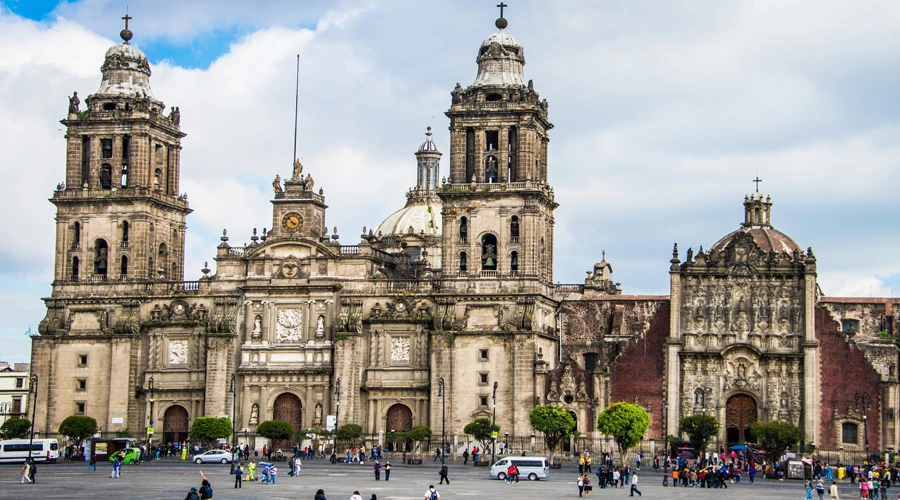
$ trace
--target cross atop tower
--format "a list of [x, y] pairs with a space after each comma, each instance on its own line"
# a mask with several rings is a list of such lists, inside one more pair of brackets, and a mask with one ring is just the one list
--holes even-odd
[[507, 7], [509, 6], [501, 1], [501, 3], [496, 6], [500, 8], [500, 16], [502, 19], [503, 15], [503, 10], [506, 6]]
[[128, 24], [129, 20], [133, 19], [126, 11], [126, 15], [121, 18], [125, 21], [125, 28], [120, 32], [120, 36], [123, 40], [127, 45], [133, 37], [132, 31], [128, 28]]
[[130, 16], [126, 13], [127, 14], [120, 19], [123, 19], [125, 22], [125, 28], [127, 31], [128, 27], [128, 21], [134, 18]]
[[756, 185], [756, 192], [759, 193], [759, 183], [763, 181], [757, 176], [753, 181]]

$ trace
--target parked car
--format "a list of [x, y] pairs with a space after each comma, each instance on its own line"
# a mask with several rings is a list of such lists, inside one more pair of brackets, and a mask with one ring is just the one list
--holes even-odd
[[133, 447], [129, 447], [117, 451], [111, 454], [108, 460], [111, 463], [115, 461], [118, 456], [122, 464], [128, 464], [136, 462], [140, 459], [141, 449]]
[[507, 478], [507, 470], [511, 464], [515, 464], [519, 469], [519, 475], [527, 478], [532, 481], [548, 478], [550, 474], [549, 463], [547, 457], [509, 457], [498, 460], [491, 468], [490, 473], [490, 477], [502, 480]]
[[198, 464], [205, 463], [231, 463], [235, 457], [230, 451], [222, 450], [211, 450], [194, 456], [194, 462]]

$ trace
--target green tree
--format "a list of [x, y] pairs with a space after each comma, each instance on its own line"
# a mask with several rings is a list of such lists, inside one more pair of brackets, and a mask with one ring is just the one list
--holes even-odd
[[621, 402], [616, 402], [607, 407], [598, 417], [597, 428], [602, 433], [613, 437], [619, 450], [621, 459], [623, 464], [627, 462], [627, 452], [640, 442], [649, 426], [649, 415], [645, 409], [638, 405]]
[[492, 425], [491, 420], [487, 418], [479, 418], [467, 424], [464, 428], [464, 433], [472, 435], [474, 439], [482, 444], [482, 447], [492, 439], [492, 432], [499, 432], [500, 426], [498, 425]]
[[702, 458], [713, 437], [717, 434], [720, 427], [720, 423], [715, 417], [707, 415], [694, 415], [679, 419], [679, 424], [680, 432], [687, 435], [692, 445], [699, 453]]
[[97, 433], [98, 429], [97, 423], [94, 418], [86, 416], [78, 416], [72, 415], [63, 420], [58, 429], [59, 433], [66, 436], [73, 441], [76, 446], [80, 446], [83, 441]]
[[189, 432], [192, 439], [202, 442], [206, 448], [210, 448], [215, 440], [228, 438], [232, 433], [232, 422], [230, 418], [210, 417], [196, 417]]
[[430, 440], [432, 436], [432, 431], [428, 426], [422, 425], [418, 425], [403, 433], [403, 439], [414, 442], [414, 453], [418, 453], [419, 451], [421, 441]]
[[784, 454], [785, 450], [794, 446], [802, 439], [803, 433], [801, 429], [789, 423], [777, 421], [771, 422], [758, 422], [751, 425], [750, 430], [754, 441], [764, 448], [767, 460], [771, 463], [775, 463]]
[[362, 426], [355, 424], [346, 424], [337, 429], [336, 434], [336, 440], [348, 442], [354, 442], [362, 436]]
[[293, 426], [288, 422], [281, 420], [262, 421], [257, 428], [257, 434], [265, 438], [273, 441], [290, 439], [293, 437], [294, 431]]
[[573, 434], [576, 428], [576, 421], [566, 409], [559, 406], [551, 405], [546, 405], [534, 407], [529, 416], [530, 422], [535, 431], [543, 432], [546, 446], [550, 452], [549, 456], [551, 463], [556, 449], [562, 440]]
[[0, 436], [3, 439], [18, 439], [27, 437], [30, 432], [31, 423], [30, 420], [23, 418], [8, 418], [0, 427]]

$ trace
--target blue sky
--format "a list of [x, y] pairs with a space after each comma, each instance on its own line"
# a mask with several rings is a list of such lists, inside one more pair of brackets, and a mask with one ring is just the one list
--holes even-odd
[[[774, 198], [773, 223], [804, 247], [812, 246], [819, 260], [819, 282], [827, 295], [888, 296], [900, 293], [896, 193], [900, 180], [900, 50], [900, 4], [888, 0], [867, 2], [652, 0], [608, 1], [508, 2], [509, 29], [525, 47], [527, 77], [551, 104], [550, 182], [556, 189], [556, 281], [580, 282], [605, 250], [625, 293], [667, 294], [671, 246], [707, 248], [741, 222], [743, 196], [753, 190], [752, 178], [762, 177], [761, 190]], [[456, 83], [472, 84], [479, 42], [495, 30], [496, 1], [274, 1], [255, 4], [235, 0], [127, 1], [135, 45], [147, 53], [153, 70], [151, 84], [157, 97], [183, 111], [183, 187], [195, 212], [188, 217], [186, 277], [195, 280], [205, 260], [211, 264], [222, 228], [227, 228], [233, 244], [248, 241], [253, 229], [271, 226], [270, 183], [275, 174], [289, 172], [292, 143], [295, 57], [301, 55], [299, 156], [327, 195], [327, 226], [338, 226], [343, 244], [356, 244], [363, 226], [374, 227], [403, 204], [405, 190], [415, 182], [413, 153], [431, 124], [447, 171], [449, 93]], [[63, 176], [64, 142], [59, 123], [72, 90], [86, 97], [98, 87], [103, 54], [117, 39], [127, 3], [109, 0], [65, 2], [0, 1], [0, 155], [7, 180], [0, 188], [0, 210], [16, 216], [5, 218], [0, 281], [0, 359], [13, 362], [30, 358], [26, 328], [35, 329], [45, 312], [41, 299], [51, 292], [54, 236], [53, 207], [46, 200]]]

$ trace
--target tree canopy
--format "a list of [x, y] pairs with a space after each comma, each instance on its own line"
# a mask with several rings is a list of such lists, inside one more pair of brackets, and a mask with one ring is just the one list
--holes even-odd
[[552, 462], [555, 451], [561, 441], [575, 432], [576, 426], [576, 422], [568, 410], [559, 406], [552, 405], [536, 406], [530, 413], [529, 418], [531, 424], [535, 431], [542, 432], [544, 435], [545, 444], [550, 452], [550, 460]]
[[15, 439], [24, 438], [28, 436], [30, 432], [31, 424], [30, 420], [23, 418], [8, 418], [0, 427], [0, 436], [3, 439]]
[[97, 433], [98, 429], [97, 423], [94, 418], [86, 416], [80, 416], [72, 415], [63, 420], [58, 429], [59, 433], [66, 436], [73, 441], [76, 446], [80, 446], [83, 441]]
[[336, 434], [336, 439], [343, 441], [354, 441], [358, 439], [362, 436], [362, 427], [357, 424], [346, 424], [337, 429]]
[[269, 440], [280, 440], [291, 439], [295, 433], [293, 427], [289, 422], [281, 420], [262, 421], [257, 428], [257, 434]]
[[693, 447], [703, 456], [710, 442], [717, 434], [720, 427], [720, 423], [715, 417], [707, 415], [694, 415], [679, 419], [679, 424], [680, 432], [687, 435]]
[[760, 445], [764, 448], [767, 460], [771, 463], [775, 463], [784, 454], [785, 450], [796, 445], [803, 438], [803, 433], [801, 429], [794, 425], [786, 422], [775, 421], [773, 422], [756, 422], [751, 425], [750, 430], [756, 443]]
[[473, 436], [475, 440], [480, 442], [483, 444], [489, 442], [492, 438], [492, 432], [499, 432], [500, 426], [491, 424], [491, 420], [487, 418], [478, 418], [465, 426], [463, 432]]
[[640, 442], [649, 426], [649, 415], [645, 409], [638, 405], [622, 402], [616, 402], [607, 407], [598, 417], [597, 428], [602, 433], [613, 437], [619, 449], [622, 462], [626, 463], [628, 450], [634, 447]]
[[230, 418], [210, 417], [196, 417], [192, 425], [190, 431], [191, 438], [202, 442], [208, 447], [216, 440], [229, 437], [232, 433], [232, 422]]

